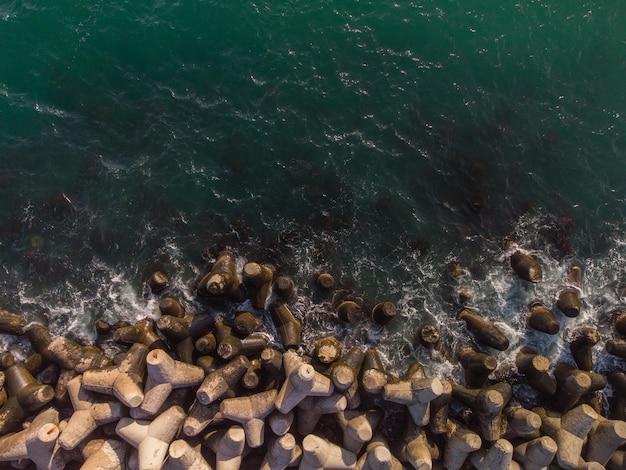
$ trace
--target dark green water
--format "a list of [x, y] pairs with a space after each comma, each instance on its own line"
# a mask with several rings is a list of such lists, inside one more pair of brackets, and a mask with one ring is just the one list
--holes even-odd
[[[0, 306], [35, 319], [47, 316], [54, 334], [68, 333], [90, 341], [94, 319], [134, 319], [154, 314], [155, 299], [145, 296], [144, 280], [157, 268], [172, 278], [172, 293], [196, 311], [190, 284], [204, 269], [203, 254], [229, 246], [244, 260], [270, 262], [295, 278], [301, 290], [296, 313], [318, 334], [336, 331], [307, 288], [314, 273], [329, 269], [342, 284], [369, 298], [397, 302], [400, 314], [386, 334], [341, 330], [348, 342], [377, 343], [398, 368], [415, 355], [437, 369], [412, 346], [415, 329], [426, 320], [436, 322], [451, 341], [463, 341], [442, 270], [452, 258], [471, 268], [460, 283], [475, 291], [474, 307], [506, 327], [516, 349], [529, 342], [555, 357], [562, 354], [562, 339], [535, 337], [524, 329], [527, 302], [536, 297], [551, 305], [573, 260], [585, 268], [585, 313], [575, 320], [562, 321], [565, 330], [585, 324], [603, 325], [608, 310], [622, 305], [619, 289], [626, 276], [624, 224], [626, 193], [626, 95], [622, 89], [626, 72], [626, 8], [618, 2], [592, 1], [561, 5], [541, 1], [510, 3], [440, 1], [390, 3], [355, 1], [289, 2], [110, 2], [3, 2], [0, 8]], [[501, 240], [508, 236], [543, 262], [546, 282], [530, 288], [512, 276]]]

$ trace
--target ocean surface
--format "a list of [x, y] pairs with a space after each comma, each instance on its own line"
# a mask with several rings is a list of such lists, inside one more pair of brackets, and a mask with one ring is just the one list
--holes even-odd
[[[299, 289], [292, 310], [304, 323], [307, 340], [335, 333], [348, 345], [377, 346], [390, 370], [400, 373], [410, 361], [420, 360], [431, 375], [459, 375], [459, 368], [417, 347], [415, 336], [421, 324], [435, 323], [450, 346], [475, 346], [456, 317], [455, 291], [461, 287], [472, 291], [471, 307], [504, 329], [512, 344], [506, 352], [490, 350], [504, 367], [521, 347], [532, 346], [555, 362], [572, 362], [565, 342], [574, 327], [599, 327], [603, 339], [594, 349], [597, 372], [626, 365], [604, 353], [604, 341], [612, 336], [608, 313], [626, 306], [626, 92], [626, 5], [607, 0], [560, 3], [544, 1], [502, 2], [438, 0], [388, 2], [348, 0], [296, 1], [30, 1], [0, 2], [0, 308], [23, 314], [30, 321], [47, 322], [52, 333], [87, 342], [95, 341], [94, 322], [158, 317], [157, 300], [145, 286], [150, 273], [161, 269], [170, 279], [169, 295], [180, 299], [189, 314], [208, 309], [195, 301], [193, 283], [222, 248], [236, 252], [240, 269], [246, 261], [273, 263], [278, 273], [292, 275]], [[333, 273], [338, 287], [370, 301], [395, 302], [399, 314], [383, 331], [340, 325], [330, 313], [332, 299], [315, 292], [314, 279], [322, 270]], [[583, 267], [583, 313], [571, 320], [556, 312], [563, 332], [552, 337], [526, 329], [527, 303], [538, 299], [552, 308], [572, 263]], [[516, 248], [536, 256], [544, 269], [544, 282], [533, 286], [515, 276], [508, 262]], [[25, 357], [28, 345], [3, 335], [0, 344]], [[446, 265], [455, 260], [466, 270], [454, 283], [445, 274]], [[251, 306], [244, 304], [211, 313], [228, 317]], [[266, 333], [274, 333], [267, 315], [259, 311]]]

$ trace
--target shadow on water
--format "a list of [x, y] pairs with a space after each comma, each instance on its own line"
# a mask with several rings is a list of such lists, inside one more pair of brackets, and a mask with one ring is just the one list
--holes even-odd
[[[498, 106], [481, 122], [464, 123], [451, 116], [431, 115], [415, 104], [409, 115], [410, 134], [415, 141], [415, 145], [424, 147], [428, 153], [437, 156], [432, 159], [434, 180], [428, 183], [433, 213], [446, 232], [457, 234], [458, 244], [477, 236], [491, 242], [498, 242], [513, 229], [516, 222], [529, 208], [535, 206], [545, 188], [538, 188], [532, 178], [533, 168], [527, 168], [527, 151], [546, 156], [554, 154], [559, 144], [558, 136], [546, 131], [529, 150], [520, 148], [514, 137], [521, 129], [516, 128], [516, 111], [508, 106]], [[423, 188], [417, 186], [412, 194], [416, 200], [422, 200]], [[533, 154], [533, 162], [541, 159]], [[554, 210], [554, 205], [547, 210]]]
[[45, 203], [37, 205], [27, 205], [20, 214], [14, 216], [0, 228], [0, 243], [4, 248], [1, 262], [3, 266], [2, 287], [3, 304], [10, 308], [24, 310], [20, 297], [25, 289], [29, 296], [35, 296], [58, 287], [76, 274], [77, 267], [83, 261], [80, 257], [80, 248], [76, 243], [79, 226], [80, 213], [68, 195], [64, 193], [53, 193]]

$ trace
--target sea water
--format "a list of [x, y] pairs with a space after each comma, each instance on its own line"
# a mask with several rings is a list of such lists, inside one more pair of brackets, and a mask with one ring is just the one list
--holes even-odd
[[[604, 353], [604, 341], [612, 336], [607, 313], [624, 306], [625, 264], [626, 139], [624, 78], [626, 74], [626, 8], [619, 2], [599, 0], [562, 4], [540, 0], [505, 3], [440, 0], [387, 2], [348, 0], [304, 1], [32, 1], [0, 3], [0, 307], [48, 324], [52, 333], [87, 342], [95, 340], [94, 322], [158, 317], [157, 300], [146, 288], [146, 278], [158, 269], [170, 278], [170, 292], [192, 314], [209, 308], [196, 302], [192, 285], [222, 248], [236, 252], [240, 269], [246, 261], [266, 262], [294, 278], [298, 289], [292, 308], [305, 325], [305, 345], [318, 336], [335, 333], [348, 345], [377, 346], [390, 370], [400, 374], [410, 361], [420, 360], [431, 375], [458, 376], [459, 368], [419, 348], [414, 337], [422, 324], [434, 323], [451, 347], [475, 346], [456, 317], [455, 290], [463, 287], [473, 292], [470, 307], [502, 328], [512, 342], [507, 352], [489, 351], [505, 366], [523, 346], [532, 346], [555, 362], [572, 360], [565, 343], [576, 326], [599, 327], [603, 340], [594, 349], [597, 372], [625, 365]], [[398, 316], [383, 330], [338, 324], [330, 312], [332, 299], [319, 297], [314, 288], [315, 275], [324, 270], [334, 274], [338, 287], [369, 301], [394, 301]], [[557, 314], [563, 330], [554, 337], [527, 330], [528, 302], [539, 300], [552, 308], [572, 263], [583, 267], [582, 314], [573, 320]], [[516, 248], [535, 255], [544, 269], [544, 282], [532, 285], [514, 276], [508, 259]], [[1, 344], [24, 357], [28, 345], [4, 335]], [[445, 277], [445, 265], [454, 261], [466, 269], [456, 282]], [[211, 314], [228, 316], [251, 306], [244, 304]], [[264, 331], [273, 334], [267, 315], [259, 311]]]

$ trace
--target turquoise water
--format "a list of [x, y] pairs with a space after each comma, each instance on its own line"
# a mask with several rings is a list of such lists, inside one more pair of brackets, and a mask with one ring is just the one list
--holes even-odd
[[[534, 297], [552, 305], [569, 264], [578, 261], [585, 268], [585, 313], [573, 321], [562, 319], [565, 330], [584, 324], [604, 325], [607, 310], [623, 305], [619, 290], [626, 274], [623, 231], [626, 194], [626, 95], [622, 89], [626, 70], [626, 8], [618, 2], [592, 1], [557, 6], [540, 0], [511, 3], [438, 1], [392, 3], [359, 1], [289, 2], [128, 2], [116, 0], [105, 2], [5, 2], [0, 5], [0, 293], [0, 306], [35, 319], [48, 318], [52, 332], [93, 340], [93, 320], [154, 316], [155, 300], [145, 292], [145, 278], [159, 268], [172, 279], [172, 294], [182, 299], [189, 312], [197, 311], [190, 285], [216, 250], [229, 246], [244, 260], [272, 262], [300, 285], [297, 313], [318, 333], [335, 331], [323, 307], [315, 306], [309, 280], [320, 270], [332, 271], [341, 284], [368, 298], [397, 302], [400, 316], [385, 334], [343, 330], [348, 342], [378, 343], [394, 367], [416, 357], [435, 368], [444, 367], [411, 346], [416, 327], [425, 321], [435, 321], [452, 342], [463, 342], [443, 267], [454, 258], [469, 269], [460, 283], [475, 291], [474, 307], [505, 326], [514, 342], [502, 361], [528, 341], [556, 359], [562, 354], [562, 339], [542, 338], [524, 331], [525, 304]], [[528, 287], [512, 276], [502, 241], [506, 236], [542, 260], [546, 282]]]

